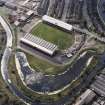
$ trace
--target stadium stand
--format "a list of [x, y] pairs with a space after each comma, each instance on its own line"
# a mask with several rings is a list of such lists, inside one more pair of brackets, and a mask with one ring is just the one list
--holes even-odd
[[36, 36], [30, 34], [26, 34], [23, 38], [21, 38], [20, 42], [26, 43], [27, 44], [31, 46], [36, 48], [36, 49], [40, 50], [45, 53], [51, 56], [58, 50], [58, 46], [44, 40]]

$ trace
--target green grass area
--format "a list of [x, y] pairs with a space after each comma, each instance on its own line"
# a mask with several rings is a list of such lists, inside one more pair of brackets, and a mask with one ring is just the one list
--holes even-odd
[[[72, 59], [74, 61], [69, 62], [67, 65], [63, 65], [61, 66], [55, 65], [47, 61], [36, 57], [32, 55], [25, 52], [25, 53], [27, 57], [27, 59], [31, 67], [36, 70], [40, 71], [46, 74], [53, 75], [64, 72], [66, 69], [67, 68], [74, 64], [75, 63], [77, 58], [80, 54], [78, 55], [77, 56], [74, 60]], [[92, 64], [93, 66], [93, 63]]]
[[0, 7], [0, 15], [3, 16], [7, 16], [8, 12], [8, 9], [5, 7]]
[[65, 67], [58, 66], [51, 64], [51, 63], [44, 60], [40, 59], [36, 57], [34, 57], [31, 55], [26, 53], [27, 58], [30, 65], [33, 69], [39, 70], [44, 73], [49, 74], [57, 74], [63, 72], [65, 69]]
[[90, 64], [86, 69], [89, 70], [93, 69], [99, 62], [98, 58], [95, 56], [94, 56]]
[[32, 34], [44, 39], [45, 40], [55, 44], [58, 45], [59, 48], [61, 49], [65, 49], [69, 47], [73, 44], [74, 40], [74, 35], [72, 35], [63, 31], [60, 30], [55, 27], [50, 27], [52, 26], [43, 23], [39, 23], [38, 25], [33, 28], [31, 32]]
[[96, 41], [96, 43], [94, 47], [97, 48], [98, 52], [101, 53], [105, 52], [105, 44], [100, 42]]

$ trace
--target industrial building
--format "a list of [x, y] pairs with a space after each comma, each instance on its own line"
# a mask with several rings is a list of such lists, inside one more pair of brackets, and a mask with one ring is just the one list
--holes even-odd
[[100, 75], [96, 76], [95, 81], [92, 83], [91, 88], [93, 90], [99, 95], [101, 96], [105, 96], [105, 69], [101, 71]]
[[86, 104], [86, 105], [93, 100], [96, 95], [92, 90], [88, 89], [79, 97], [78, 101], [73, 105], [82, 105]]
[[54, 53], [58, 50], [58, 46], [44, 40], [36, 36], [34, 36], [30, 34], [26, 34], [23, 38], [21, 38], [20, 42], [23, 43], [24, 43], [33, 47], [51, 56], [55, 54]]
[[59, 20], [46, 15], [45, 14], [42, 18], [43, 21], [49, 24], [51, 24], [58, 27], [59, 28], [60, 28], [66, 31], [71, 32], [73, 29], [72, 25], [71, 25]]

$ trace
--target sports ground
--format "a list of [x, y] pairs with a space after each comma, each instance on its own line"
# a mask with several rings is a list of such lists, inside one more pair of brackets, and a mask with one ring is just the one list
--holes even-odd
[[43, 39], [56, 45], [58, 45], [58, 48], [62, 50], [69, 48], [73, 43], [74, 41], [74, 36], [70, 33], [68, 33], [58, 29], [59, 28], [53, 27], [51, 26], [43, 23], [39, 23], [38, 25], [33, 28], [31, 32], [32, 34], [37, 36]]

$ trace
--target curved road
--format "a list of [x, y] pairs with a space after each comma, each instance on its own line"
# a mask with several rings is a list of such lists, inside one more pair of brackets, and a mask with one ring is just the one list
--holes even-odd
[[83, 71], [83, 67], [84, 69], [88, 60], [92, 55], [92, 54], [87, 53], [82, 57], [76, 61], [75, 60], [75, 64], [70, 67], [67, 68], [66, 72], [65, 72], [60, 75], [56, 75], [52, 76], [48, 75], [45, 75], [39, 72], [36, 72], [39, 70], [33, 70], [29, 65], [26, 57], [24, 53], [20, 52], [19, 52], [17, 53], [16, 54], [16, 63], [17, 61], [16, 65], [18, 70], [18, 74], [19, 72], [21, 73], [20, 78], [22, 79], [23, 83], [27, 84], [26, 86], [30, 88], [32, 90], [39, 93], [40, 94], [45, 94], [45, 93], [49, 95], [57, 94], [69, 87], [71, 84], [71, 82], [78, 78]]
[[[9, 25], [4, 18], [0, 16], [0, 22], [4, 29], [5, 29], [7, 37], [7, 42], [5, 50], [1, 61], [1, 73], [3, 78], [5, 82], [8, 86], [11, 92], [13, 92], [13, 94], [20, 98], [23, 102], [28, 104], [28, 103], [32, 105], [63, 105], [67, 102], [71, 100], [72, 100], [73, 97], [69, 94], [69, 95], [62, 98], [58, 101], [57, 102], [49, 103], [43, 103], [39, 101], [34, 101], [32, 100], [28, 97], [24, 95], [21, 91], [17, 89], [15, 85], [13, 85], [11, 80], [10, 79], [8, 71], [8, 64], [12, 51], [12, 40], [13, 42], [11, 27], [10, 29]], [[78, 90], [79, 89], [81, 89], [81, 86], [78, 86], [80, 87], [76, 88], [77, 90], [77, 92], [75, 89], [74, 93], [75, 91], [77, 94]], [[84, 84], [82, 83], [81, 83], [82, 85]]]
[[[11, 49], [12, 45], [12, 32], [8, 24], [5, 19], [1, 16], [0, 17], [0, 22], [4, 29], [5, 29], [7, 37], [7, 41], [5, 50], [1, 61], [1, 73], [3, 78], [5, 82], [8, 86], [11, 92], [13, 92], [13, 94], [20, 98], [24, 103], [30, 103], [31, 102], [29, 98], [22, 94], [23, 93], [19, 91], [12, 83], [9, 76], [8, 69], [8, 62], [12, 52], [12, 47]], [[36, 103], [35, 105], [37, 105]]]

